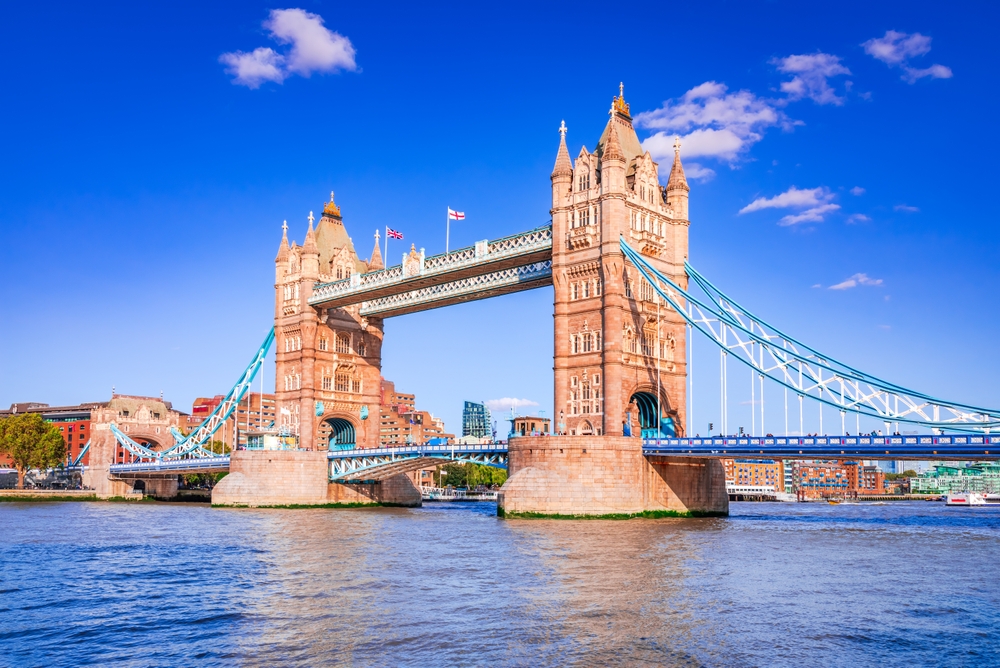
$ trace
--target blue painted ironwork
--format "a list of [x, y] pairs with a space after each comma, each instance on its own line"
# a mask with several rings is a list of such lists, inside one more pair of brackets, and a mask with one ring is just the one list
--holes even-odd
[[228, 471], [230, 460], [229, 455], [192, 458], [174, 459], [168, 459], [111, 465], [111, 474], [120, 477], [131, 475], [140, 475], [144, 477], [154, 477], [158, 474], [176, 475], [184, 473], [213, 472]]
[[330, 480], [338, 482], [348, 482], [366, 480], [381, 480], [400, 473], [440, 465], [447, 462], [472, 463], [500, 468], [507, 468], [507, 448], [505, 444], [467, 445], [423, 445], [331, 451], [328, 455], [330, 462]]
[[704, 437], [643, 440], [643, 455], [651, 456], [728, 457], [753, 457], [775, 459], [847, 459], [854, 458], [876, 460], [882, 459], [901, 460], [1000, 460], [1000, 435], [926, 435], [793, 437], [779, 436], [757, 437]]
[[81, 450], [77, 457], [70, 463], [69, 467], [73, 468], [81, 465], [82, 460], [89, 450], [91, 446], [91, 442], [89, 439]]
[[[250, 363], [231, 389], [220, 403], [198, 427], [185, 437], [181, 434], [181, 439], [168, 449], [161, 451], [155, 451], [136, 442], [112, 423], [110, 428], [119, 445], [134, 456], [143, 460], [159, 461], [172, 459], [217, 457], [226, 455], [214, 453], [204, 447], [219, 428], [230, 418], [240, 402], [249, 390], [256, 375], [263, 363], [275, 337], [275, 332], [272, 326]], [[175, 441], [180, 433], [172, 427], [171, 431]]]
[[854, 413], [883, 421], [907, 423], [931, 429], [971, 433], [987, 433], [1000, 430], [1000, 410], [983, 408], [935, 398], [927, 394], [907, 389], [846, 365], [792, 338], [742, 307], [713, 285], [687, 262], [685, 268], [690, 280], [705, 295], [700, 299], [657, 270], [621, 238], [620, 245], [622, 251], [654, 289], [691, 327], [709, 338], [727, 353], [774, 382], [803, 396], [841, 411]]

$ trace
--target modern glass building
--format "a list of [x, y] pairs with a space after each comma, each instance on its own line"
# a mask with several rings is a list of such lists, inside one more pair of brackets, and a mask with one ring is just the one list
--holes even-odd
[[471, 436], [479, 438], [488, 437], [492, 436], [491, 421], [491, 417], [490, 410], [485, 404], [465, 401], [463, 412], [463, 436]]

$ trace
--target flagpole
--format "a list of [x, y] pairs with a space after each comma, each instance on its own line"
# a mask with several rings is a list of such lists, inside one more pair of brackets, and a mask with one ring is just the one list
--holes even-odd
[[451, 215], [450, 217], [450, 207], [446, 214], [446, 255], [449, 251], [450, 224]]
[[385, 225], [385, 250], [383, 263], [385, 267], [389, 267], [388, 244], [389, 236], [388, 232], [389, 228]]

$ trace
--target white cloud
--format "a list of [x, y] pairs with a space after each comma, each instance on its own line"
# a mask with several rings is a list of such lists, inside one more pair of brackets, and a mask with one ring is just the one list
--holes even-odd
[[931, 49], [931, 38], [918, 33], [909, 34], [888, 30], [882, 38], [874, 38], [867, 41], [862, 44], [866, 53], [891, 66], [898, 65], [910, 58], [928, 53]]
[[847, 279], [839, 283], [829, 287], [830, 290], [845, 290], [860, 286], [880, 286], [884, 283], [882, 279], [874, 279], [863, 273], [857, 273]]
[[850, 215], [845, 221], [849, 224], [853, 224], [866, 222], [870, 222], [871, 218], [867, 215], [858, 213]]
[[299, 9], [271, 10], [270, 19], [264, 23], [264, 27], [269, 29], [273, 38], [284, 44], [291, 44], [292, 48], [287, 58], [287, 70], [307, 77], [313, 72], [330, 72], [338, 69], [356, 70], [355, 51], [349, 39], [324, 27], [322, 17]]
[[738, 212], [742, 214], [769, 208], [798, 208], [816, 206], [830, 201], [833, 196], [826, 187], [821, 187], [810, 189], [799, 189], [793, 186], [785, 192], [770, 198], [757, 198]]
[[839, 56], [819, 52], [814, 54], [791, 55], [784, 58], [776, 58], [771, 61], [782, 73], [794, 75], [792, 79], [781, 83], [780, 89], [793, 101], [808, 98], [819, 104], [831, 104], [840, 105], [844, 103], [844, 98], [836, 95], [828, 80], [832, 77], [842, 75], [850, 75], [850, 70], [841, 64]]
[[862, 43], [866, 53], [885, 63], [890, 67], [900, 67], [904, 73], [901, 78], [911, 84], [922, 78], [928, 77], [945, 79], [953, 76], [952, 70], [947, 66], [935, 64], [923, 69], [914, 68], [909, 65], [909, 59], [924, 55], [931, 50], [931, 38], [919, 33], [906, 34], [889, 29], [882, 38], [874, 38]]
[[634, 119], [637, 126], [658, 131], [641, 144], [657, 160], [673, 159], [673, 133], [682, 135], [683, 154], [687, 157], [708, 156], [731, 162], [762, 138], [765, 129], [777, 126], [790, 129], [794, 124], [770, 101], [759, 98], [749, 91], [743, 90], [731, 93], [724, 84], [711, 80], [689, 90], [678, 100], [668, 100], [658, 109], [637, 114]]
[[263, 26], [270, 31], [270, 37], [281, 44], [290, 44], [291, 48], [287, 54], [281, 54], [268, 47], [260, 47], [249, 53], [238, 51], [221, 54], [219, 61], [228, 66], [225, 71], [234, 77], [233, 83], [256, 89], [265, 81], [281, 83], [292, 74], [308, 77], [314, 72], [333, 72], [339, 70], [356, 71], [355, 50], [349, 39], [324, 27], [322, 17], [296, 8], [271, 10], [269, 19], [263, 22]]
[[840, 206], [832, 202], [834, 195], [825, 187], [821, 187], [809, 189], [799, 189], [793, 186], [789, 190], [770, 198], [757, 198], [739, 211], [740, 215], [766, 209], [803, 209], [798, 212], [784, 216], [777, 223], [781, 226], [791, 226], [805, 222], [822, 222], [826, 214], [839, 210]]
[[914, 213], [919, 212], [919, 207], [911, 206], [903, 204], [893, 206], [894, 210], [899, 212]]
[[790, 214], [783, 217], [778, 221], [778, 226], [791, 226], [805, 222], [823, 222], [825, 214], [838, 210], [842, 207], [836, 204], [831, 203], [811, 208], [797, 214]]
[[715, 177], [716, 172], [710, 168], [705, 167], [698, 163], [691, 162], [684, 166], [685, 175], [689, 178], [702, 182], [705, 182], [709, 181]]
[[228, 66], [226, 71], [234, 77], [234, 83], [247, 86], [252, 89], [256, 89], [265, 81], [282, 82], [286, 75], [282, 68], [285, 58], [268, 47], [260, 47], [249, 53], [239, 51], [230, 53], [226, 53], [220, 56], [220, 62]]
[[854, 196], [858, 196], [862, 195], [867, 191], [863, 188], [858, 186], [854, 186], [856, 187], [851, 188], [849, 192]]
[[523, 407], [539, 406], [538, 402], [527, 399], [511, 398], [490, 399], [483, 403], [492, 411], [501, 411], [505, 410], [509, 411], [512, 407], [515, 409]]
[[953, 77], [953, 72], [949, 67], [938, 64], [934, 64], [927, 68], [923, 69], [918, 69], [907, 67], [904, 68], [904, 72], [903, 79], [909, 83], [913, 83], [922, 78], [928, 77], [945, 79]]
[[816, 289], [818, 288], [822, 288], [822, 285], [820, 284], [816, 284], [812, 285], [812, 288]]

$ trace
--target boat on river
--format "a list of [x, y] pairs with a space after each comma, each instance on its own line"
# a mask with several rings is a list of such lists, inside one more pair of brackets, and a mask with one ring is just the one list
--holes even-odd
[[985, 495], [973, 492], [949, 492], [944, 499], [947, 506], [979, 506], [986, 505]]

